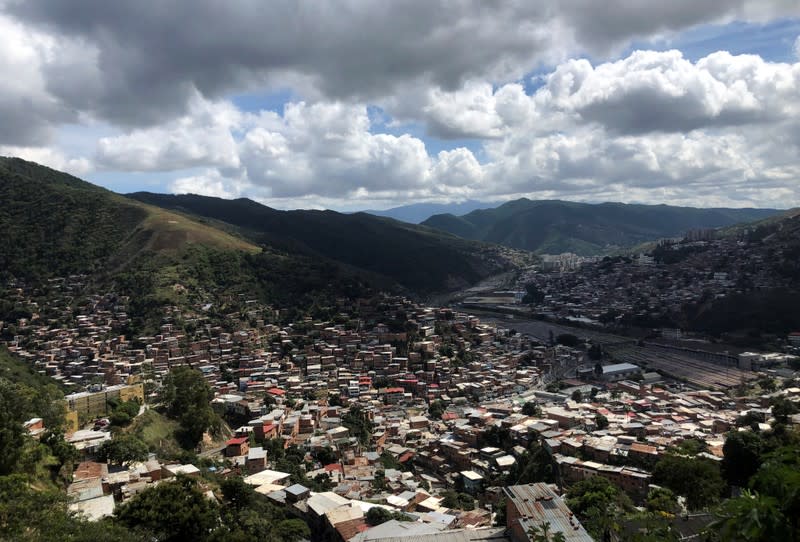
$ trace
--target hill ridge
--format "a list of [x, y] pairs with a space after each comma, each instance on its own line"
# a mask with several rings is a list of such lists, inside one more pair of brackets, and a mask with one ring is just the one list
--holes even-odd
[[509, 247], [541, 253], [575, 252], [581, 255], [598, 255], [667, 237], [682, 235], [688, 230], [714, 228], [762, 219], [781, 212], [773, 209], [738, 208], [701, 208], [674, 206], [664, 204], [650, 205], [615, 202], [585, 203], [560, 200], [532, 200], [520, 198], [491, 209], [476, 210], [462, 216], [436, 215], [421, 223], [465, 238], [501, 244]]

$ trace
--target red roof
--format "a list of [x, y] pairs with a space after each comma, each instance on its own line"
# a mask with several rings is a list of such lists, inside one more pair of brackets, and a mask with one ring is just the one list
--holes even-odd
[[446, 421], [453, 420], [458, 418], [457, 414], [454, 412], [445, 412], [441, 415], [442, 420]]
[[408, 451], [401, 455], [398, 459], [399, 463], [404, 463], [414, 456], [414, 452], [410, 451]]
[[330, 472], [335, 471], [343, 472], [343, 469], [340, 463], [334, 463], [332, 464], [328, 464], [323, 467], [326, 472]]
[[226, 445], [229, 446], [239, 446], [247, 442], [248, 441], [248, 437], [239, 437], [235, 438], [231, 438], [231, 439], [227, 441]]
[[394, 388], [390, 388], [386, 389], [386, 393], [402, 393], [405, 391], [404, 388], [400, 387], [392, 387]]
[[275, 395], [279, 395], [281, 396], [286, 394], [286, 391], [278, 388], [271, 388], [266, 392]]

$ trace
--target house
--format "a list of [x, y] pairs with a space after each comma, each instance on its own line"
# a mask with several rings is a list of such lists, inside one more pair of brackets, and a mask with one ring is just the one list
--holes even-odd
[[467, 470], [465, 471], [461, 471], [460, 474], [464, 484], [465, 491], [473, 495], [477, 494], [482, 488], [484, 480], [483, 476], [472, 470]]
[[249, 450], [249, 441], [248, 437], [237, 437], [229, 439], [226, 443], [226, 451], [225, 455], [228, 457], [234, 457], [247, 455]]
[[251, 474], [259, 472], [266, 469], [267, 452], [261, 447], [253, 447], [248, 450], [246, 462], [246, 471]]

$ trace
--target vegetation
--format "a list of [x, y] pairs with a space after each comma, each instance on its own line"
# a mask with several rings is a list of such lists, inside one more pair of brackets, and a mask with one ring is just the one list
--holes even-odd
[[605, 540], [613, 533], [619, 533], [624, 514], [632, 510], [633, 506], [630, 500], [624, 492], [605, 478], [600, 476], [594, 476], [570, 486], [566, 495], [567, 503], [570, 509], [577, 515], [588, 532], [595, 540]]
[[59, 489], [34, 487], [25, 475], [16, 474], [9, 476], [0, 476], [0, 540], [7, 542], [144, 542], [150, 539], [143, 535], [133, 532], [109, 520], [91, 522], [80, 518], [69, 512], [66, 494]]
[[371, 526], [376, 526], [391, 520], [402, 521], [411, 521], [411, 518], [407, 515], [401, 512], [397, 512], [391, 511], [379, 506], [374, 506], [367, 511], [366, 518], [367, 523]]
[[431, 417], [437, 420], [441, 418], [446, 409], [446, 405], [443, 400], [438, 400], [438, 399], [431, 402], [429, 406], [428, 412]]
[[539, 253], [554, 254], [572, 252], [582, 255], [595, 255], [608, 253], [610, 248], [632, 247], [648, 241], [683, 235], [687, 230], [713, 228], [761, 219], [776, 214], [776, 211], [753, 209], [700, 209], [668, 206], [634, 205], [615, 203], [589, 204], [560, 201], [533, 201], [522, 198], [491, 209], [477, 210], [460, 217], [446, 214], [432, 216], [422, 224], [466, 238], [495, 243]]
[[[492, 274], [505, 270], [507, 263], [490, 247], [468, 241], [424, 227], [400, 222], [363, 213], [343, 214], [330, 211], [278, 211], [246, 199], [229, 200], [193, 195], [165, 195], [146, 193], [135, 193], [128, 196], [143, 202], [229, 224], [260, 244], [266, 244], [282, 251], [330, 260], [389, 279], [386, 283], [398, 283], [418, 293], [445, 291], [476, 282]], [[408, 253], [413, 253], [415, 257], [409, 258]]]
[[529, 401], [522, 405], [522, 414], [526, 416], [536, 416], [541, 414], [541, 408], [537, 405], [535, 401]]
[[549, 523], [543, 521], [541, 524], [535, 525], [529, 528], [527, 534], [531, 542], [566, 542], [566, 538], [563, 532], [559, 531], [551, 532], [551, 527]]
[[688, 510], [695, 510], [704, 509], [718, 502], [722, 497], [725, 487], [720, 471], [720, 466], [710, 459], [690, 457], [673, 454], [666, 454], [657, 462], [653, 471], [653, 481], [657, 484], [672, 490], [675, 494], [685, 497]]
[[351, 435], [357, 438], [362, 445], [368, 445], [372, 434], [373, 425], [368, 416], [358, 405], [353, 405], [341, 418], [341, 424], [349, 430]]
[[123, 427], [129, 425], [138, 413], [140, 409], [140, 404], [134, 400], [119, 403], [113, 406], [112, 410], [109, 416], [109, 419], [113, 427]]
[[164, 380], [160, 396], [160, 401], [169, 417], [178, 421], [181, 428], [177, 436], [185, 448], [195, 447], [201, 440], [205, 431], [219, 426], [220, 421], [210, 406], [210, 402], [213, 398], [213, 392], [201, 373], [188, 366], [180, 366], [172, 369]]
[[139, 461], [143, 461], [147, 459], [148, 451], [147, 445], [141, 440], [130, 434], [121, 434], [108, 441], [103, 444], [98, 452], [98, 459], [101, 461], [106, 461], [111, 464], [124, 464]]
[[674, 514], [678, 513], [680, 509], [676, 495], [670, 489], [664, 488], [655, 488], [648, 493], [646, 501], [646, 509], [651, 512], [659, 513]]
[[441, 504], [444, 507], [452, 509], [469, 511], [474, 509], [474, 498], [470, 495], [465, 493], [449, 490], [442, 493], [443, 500]]

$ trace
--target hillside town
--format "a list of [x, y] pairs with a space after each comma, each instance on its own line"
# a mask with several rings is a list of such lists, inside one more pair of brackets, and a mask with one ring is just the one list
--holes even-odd
[[[700, 372], [718, 373], [724, 365], [727, 378], [701, 379], [659, 369], [658, 355], [632, 341], [621, 345], [600, 334], [572, 335], [556, 325], [546, 333], [525, 333], [522, 321], [502, 324], [456, 308], [426, 307], [403, 297], [387, 296], [339, 302], [331, 319], [285, 322], [279, 310], [240, 298], [236, 310], [224, 314], [207, 302], [184, 311], [169, 306], [157, 334], [128, 337], [128, 299], [111, 294], [74, 298], [84, 286], [80, 275], [51, 281], [50, 304], [42, 307], [22, 284], [15, 289], [17, 304], [27, 310], [26, 317], [0, 323], [9, 351], [66, 387], [67, 440], [80, 451], [80, 462], [67, 489], [72, 509], [95, 520], [113, 514], [116, 507], [148, 488], [176, 477], [239, 476], [272, 503], [309, 526], [313, 540], [357, 541], [394, 540], [450, 542], [463, 540], [524, 541], [544, 522], [574, 540], [592, 540], [562, 496], [573, 485], [600, 476], [621, 490], [635, 506], [644, 507], [655, 488], [654, 468], [677, 449], [694, 449], [695, 456], [720, 463], [729, 431], [769, 431], [776, 400], [800, 401], [793, 355], [742, 353], [734, 367], [688, 355]], [[98, 459], [98, 452], [117, 435], [109, 431], [109, 416], [116, 404], [134, 401], [141, 417], [158, 406], [160, 389], [171, 370], [185, 365], [199, 372], [213, 393], [212, 406], [228, 428], [223, 437], [206, 435], [190, 460], [152, 450], [146, 459], [115, 464]], [[671, 520], [679, 535], [689, 540], [711, 521], [689, 498], [682, 498]], [[45, 431], [41, 418], [25, 423], [33, 436]], [[792, 413], [785, 422], [798, 426], [800, 417]]]

